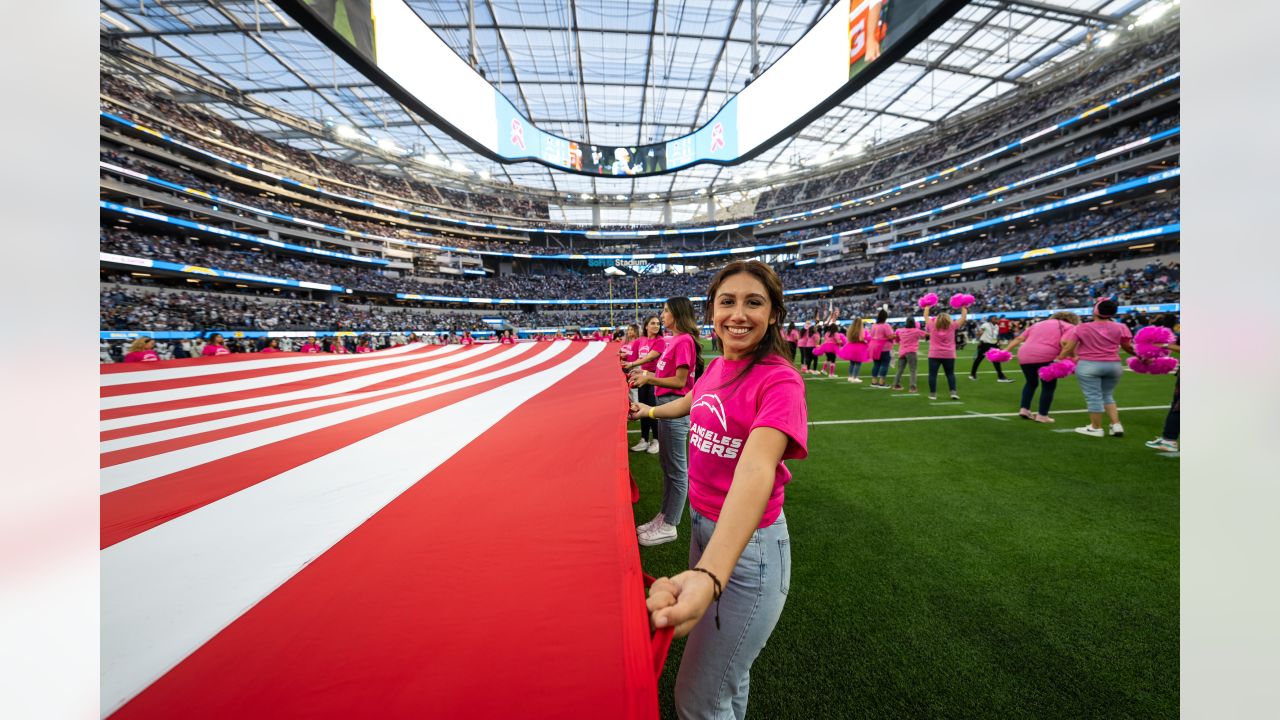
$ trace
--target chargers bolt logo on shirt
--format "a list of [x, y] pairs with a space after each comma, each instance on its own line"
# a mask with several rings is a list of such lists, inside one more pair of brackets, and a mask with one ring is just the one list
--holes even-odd
[[691, 408], [691, 421], [689, 434], [690, 446], [702, 452], [729, 459], [737, 458], [744, 443], [743, 439], [722, 435], [706, 428], [698, 422], [692, 420], [694, 411], [703, 407], [712, 414], [721, 425], [723, 431], [727, 432], [727, 418], [722, 403], [716, 395], [709, 393], [700, 397]]

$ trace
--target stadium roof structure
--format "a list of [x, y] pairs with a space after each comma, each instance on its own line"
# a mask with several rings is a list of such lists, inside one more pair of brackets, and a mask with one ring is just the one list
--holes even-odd
[[[850, 159], [866, 148], [919, 131], [1004, 94], [1120, 33], [1138, 16], [1159, 14], [1178, 0], [973, 0], [899, 61], [802, 131], [752, 160], [737, 166], [699, 165], [667, 175], [636, 178], [591, 177], [561, 172], [536, 163], [501, 164], [483, 157], [421, 119], [352, 68], [268, 0], [100, 0], [102, 55], [114, 72], [136, 71], [166, 86], [179, 101], [208, 104], [212, 111], [267, 137], [358, 165], [415, 168], [501, 189], [527, 191], [560, 202], [558, 221], [590, 222], [590, 202], [615, 205], [600, 221], [623, 224], [660, 223], [661, 202], [672, 201], [676, 223], [704, 207], [707, 192], [726, 203], [745, 188], [766, 183], [771, 175]], [[836, 0], [411, 0], [411, 7], [463, 58], [472, 57], [471, 18], [474, 11], [475, 66], [539, 127], [560, 135], [609, 146], [667, 141], [698, 128], [752, 78], [753, 47], [762, 73], [804, 34]], [[282, 114], [264, 117], [263, 106], [304, 122], [281, 121]], [[752, 42], [753, 4], [759, 27]], [[145, 64], [115, 62], [125, 56]]]

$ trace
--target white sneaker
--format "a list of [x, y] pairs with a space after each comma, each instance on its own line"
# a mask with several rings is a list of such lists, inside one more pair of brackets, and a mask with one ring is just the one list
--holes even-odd
[[1006, 377], [1004, 378], [1000, 378], [996, 381], [999, 383], [1010, 383], [1014, 382], [1014, 380], [1010, 378]]
[[1113, 437], [1123, 437], [1124, 433], [1124, 429], [1121, 423], [1113, 423], [1110, 427], [1111, 433]]
[[677, 528], [674, 525], [666, 524], [664, 520], [661, 524], [650, 528], [639, 535], [638, 540], [639, 544], [643, 546], [653, 546], [675, 541], [678, 536]]
[[633, 452], [642, 452], [646, 450], [650, 445], [650, 441], [642, 439], [638, 443], [629, 449]]
[[650, 454], [657, 454], [659, 451], [659, 444], [656, 439], [651, 441], [647, 448], [647, 452]]
[[645, 533], [654, 527], [662, 524], [664, 520], [664, 515], [660, 512], [649, 521], [636, 527], [637, 534]]
[[1167, 440], [1162, 437], [1158, 437], [1150, 441], [1146, 442], [1145, 445], [1150, 448], [1165, 451], [1178, 451], [1178, 445], [1177, 441], [1173, 441]]
[[860, 379], [861, 378], [855, 376], [856, 377], [849, 378], [849, 383], [860, 384], [864, 382]]
[[1095, 437], [1104, 437], [1105, 434], [1102, 428], [1094, 428], [1091, 426], [1085, 426], [1081, 427], [1075, 428], [1075, 432], [1084, 435]]

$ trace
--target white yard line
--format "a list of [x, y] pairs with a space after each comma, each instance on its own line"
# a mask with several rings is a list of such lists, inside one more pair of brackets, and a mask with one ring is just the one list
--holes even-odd
[[976, 411], [965, 411], [972, 415], [976, 415], [988, 418], [994, 420], [1007, 422], [1009, 419], [1001, 416], [988, 414], [983, 414]]

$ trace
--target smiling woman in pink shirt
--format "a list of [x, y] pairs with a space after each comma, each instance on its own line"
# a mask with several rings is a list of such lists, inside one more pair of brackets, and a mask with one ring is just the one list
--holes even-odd
[[790, 539], [783, 507], [790, 472], [782, 461], [807, 456], [807, 412], [803, 379], [787, 359], [788, 347], [780, 329], [786, 318], [781, 284], [773, 270], [756, 260], [731, 262], [714, 277], [707, 295], [706, 318], [714, 327], [723, 356], [713, 360], [688, 396], [655, 408], [639, 404], [633, 407], [632, 418], [648, 414], [662, 419], [688, 416], [690, 423], [689, 497], [691, 508], [690, 570], [654, 581], [647, 604], [654, 627], [674, 627], [675, 637], [688, 636], [675, 685], [675, 706], [680, 717], [742, 717], [746, 710], [751, 668], [779, 620], [790, 588]]
[[954, 369], [956, 354], [956, 330], [967, 322], [967, 306], [961, 309], [961, 317], [958, 323], [953, 322], [949, 314], [945, 312], [939, 313], [935, 318], [930, 318], [931, 307], [925, 307], [923, 312], [927, 331], [929, 335], [928, 369], [929, 399], [935, 401], [938, 369], [942, 368], [946, 376], [952, 400], [959, 400]]
[[[1024, 377], [1019, 416], [1043, 423], [1055, 422], [1049, 415], [1056, 388], [1057, 380], [1041, 381], [1038, 374], [1040, 369], [1050, 364], [1060, 353], [1067, 332], [1081, 322], [1075, 313], [1062, 311], [1036, 323], [1026, 329], [1006, 347], [1011, 352], [1018, 348], [1017, 358]], [[1041, 391], [1037, 414], [1032, 414], [1030, 407], [1038, 385]]]

